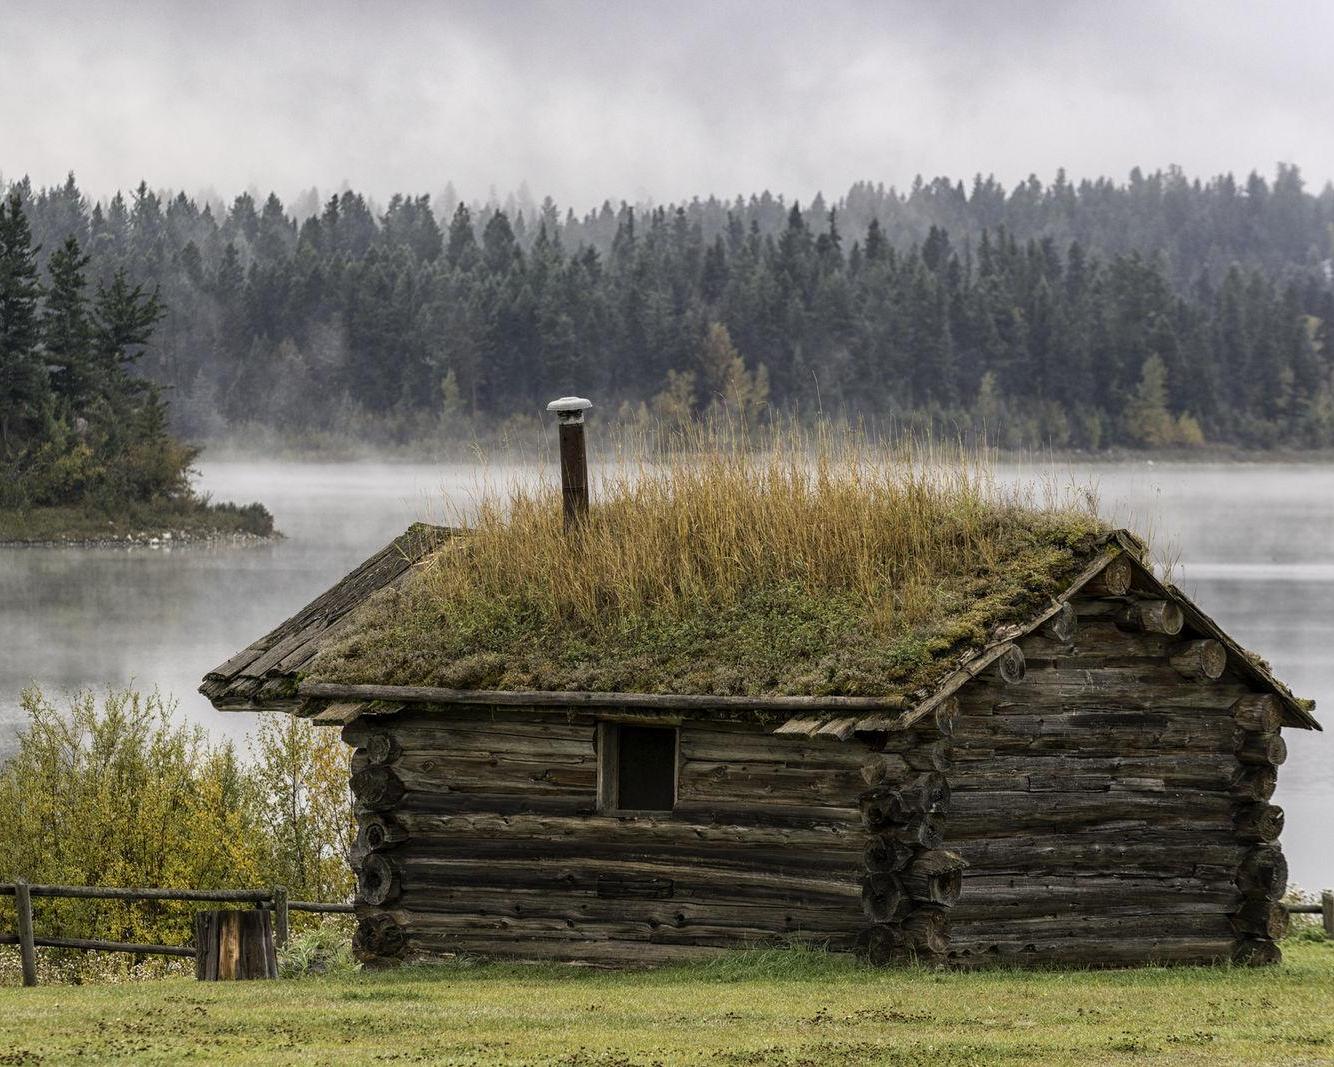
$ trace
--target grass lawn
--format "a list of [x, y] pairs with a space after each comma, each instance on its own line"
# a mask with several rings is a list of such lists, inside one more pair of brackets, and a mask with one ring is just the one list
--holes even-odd
[[0, 988], [0, 1064], [124, 1063], [335, 1064], [397, 1063], [617, 1065], [699, 1063], [717, 1064], [1120, 1063], [1334, 1063], [1334, 944], [1289, 941], [1283, 966], [1269, 969], [1147, 969], [1115, 972], [963, 973], [869, 969], [842, 958], [783, 951], [743, 954], [710, 964], [639, 973], [609, 973], [540, 966], [473, 965], [258, 983], [205, 985], [181, 978], [90, 987]]

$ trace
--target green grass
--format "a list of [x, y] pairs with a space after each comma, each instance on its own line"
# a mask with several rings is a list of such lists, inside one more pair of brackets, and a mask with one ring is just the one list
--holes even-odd
[[635, 1064], [703, 1064], [726, 1065], [1195, 1063], [1200, 1064], [1318, 1063], [1334, 1061], [1334, 944], [1289, 941], [1284, 965], [1270, 969], [1186, 968], [1091, 972], [947, 972], [869, 969], [844, 958], [777, 950], [727, 957], [717, 963], [641, 973], [610, 973], [542, 966], [464, 965], [262, 983], [202, 984], [183, 978], [98, 987], [0, 988], [0, 1064], [128, 1063], [325, 1064], [377, 1063], [626, 1065]]
[[213, 504], [204, 499], [156, 504], [134, 504], [108, 511], [92, 507], [60, 506], [0, 510], [0, 544], [37, 544], [124, 541], [129, 537], [142, 541], [170, 532], [173, 540], [211, 540], [239, 534], [266, 537], [273, 534], [273, 518], [262, 505]]
[[309, 668], [313, 680], [489, 689], [617, 691], [735, 695], [860, 694], [896, 698], [930, 685], [953, 666], [964, 649], [983, 645], [996, 625], [1031, 617], [1097, 553], [1106, 531], [1087, 499], [999, 486], [985, 455], [904, 445], [877, 447], [854, 435], [830, 436], [777, 428], [759, 441], [702, 430], [647, 451], [629, 452], [601, 475], [588, 516], [572, 534], [563, 530], [560, 487], [517, 485], [484, 494], [468, 537], [449, 539], [409, 580], [372, 599]]

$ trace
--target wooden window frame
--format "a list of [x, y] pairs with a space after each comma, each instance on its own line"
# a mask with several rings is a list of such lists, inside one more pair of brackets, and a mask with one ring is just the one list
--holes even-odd
[[[627, 715], [599, 719], [597, 723], [596, 744], [597, 767], [596, 790], [597, 794], [596, 807], [599, 814], [625, 816], [669, 815], [673, 813], [679, 800], [681, 761], [681, 719]], [[638, 726], [673, 730], [672, 807], [665, 809], [622, 809], [619, 803], [619, 750], [618, 731], [621, 726]]]

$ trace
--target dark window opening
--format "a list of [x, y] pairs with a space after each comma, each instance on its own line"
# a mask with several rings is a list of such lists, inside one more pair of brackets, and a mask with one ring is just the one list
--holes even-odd
[[670, 811], [674, 807], [676, 788], [676, 729], [616, 724], [610, 727], [615, 753], [615, 797], [613, 806], [621, 810]]

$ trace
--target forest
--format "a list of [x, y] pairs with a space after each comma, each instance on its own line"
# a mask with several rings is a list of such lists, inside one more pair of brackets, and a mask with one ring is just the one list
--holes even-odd
[[193, 491], [191, 465], [199, 450], [181, 441], [171, 430], [162, 387], [136, 372], [135, 364], [153, 340], [155, 328], [166, 313], [155, 286], [131, 282], [123, 266], [92, 286], [89, 277], [90, 259], [73, 233], [67, 234], [38, 270], [39, 254], [21, 197], [12, 192], [0, 205], [0, 542], [114, 538], [149, 525], [170, 535], [272, 534], [272, 517], [261, 505], [213, 504]]
[[686, 419], [723, 402], [758, 418], [776, 410], [986, 438], [1007, 447], [1164, 448], [1222, 444], [1258, 449], [1334, 447], [1334, 187], [1307, 191], [1297, 167], [1284, 165], [1272, 177], [1192, 179], [1176, 169], [1113, 180], [1030, 179], [1008, 189], [993, 179], [917, 181], [906, 191], [860, 182], [837, 200], [799, 204], [771, 194], [660, 205], [606, 204], [582, 216], [527, 193], [468, 203], [448, 187], [441, 195], [395, 195], [383, 206], [350, 188], [325, 199], [312, 189], [287, 206], [276, 195], [245, 192], [229, 204], [149, 187], [95, 202], [71, 178], [53, 188], [9, 182], [32, 227], [39, 270], [77, 241], [93, 283], [154, 294], [163, 316], [134, 367], [170, 398], [173, 429], [196, 442], [266, 431], [281, 438], [343, 436], [385, 446], [488, 435], [537, 416], [547, 399], [576, 391], [627, 420]]

